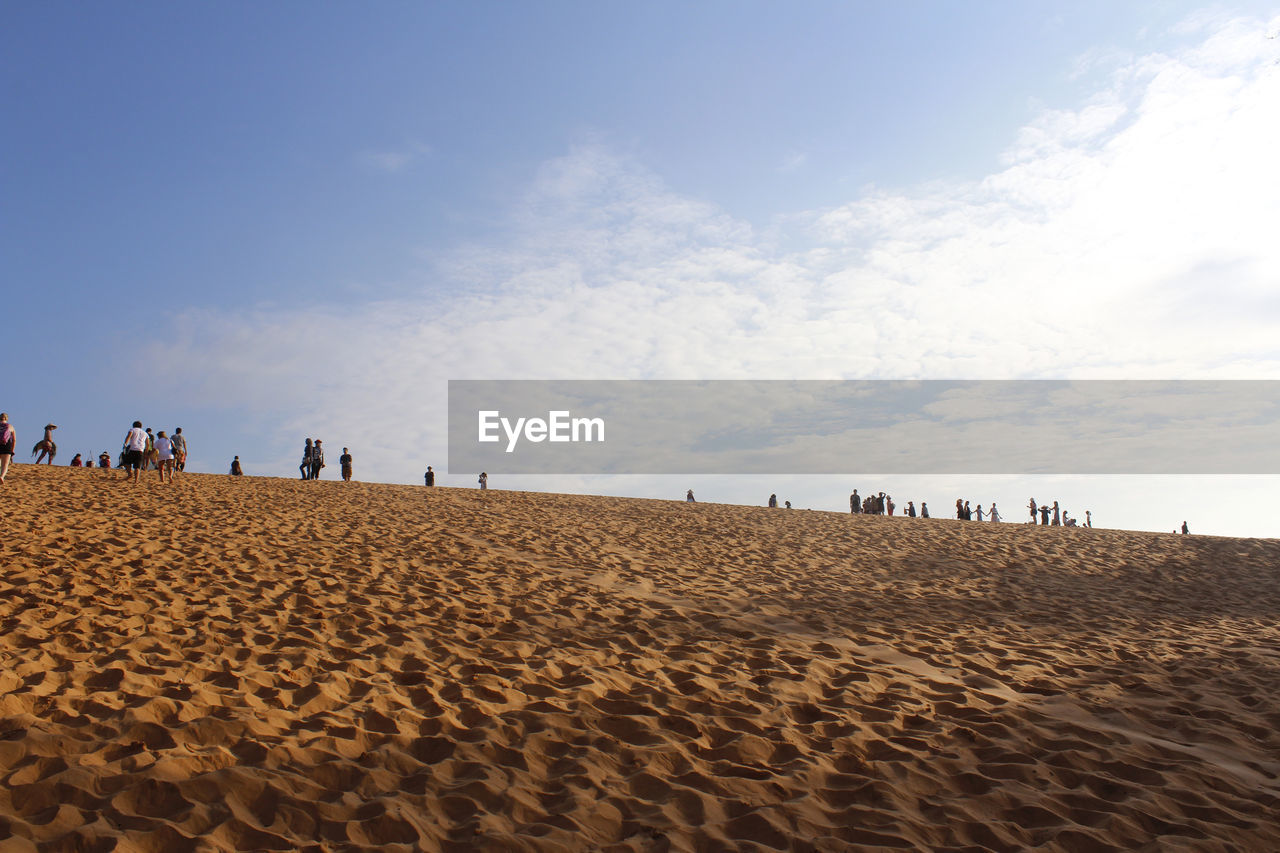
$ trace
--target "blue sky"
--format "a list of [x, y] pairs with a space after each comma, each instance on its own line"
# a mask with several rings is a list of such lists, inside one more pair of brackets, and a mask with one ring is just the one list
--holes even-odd
[[[289, 474], [304, 436], [352, 446], [368, 479], [416, 483], [426, 463], [444, 459], [445, 381], [453, 378], [1278, 378], [1280, 366], [1275, 138], [1280, 19], [1268, 4], [799, 3], [477, 4], [6, 4], [0, 38], [0, 273], [6, 283], [6, 379], [1, 400], [27, 442], [54, 419], [63, 456], [116, 448], [133, 418], [191, 434], [194, 468], [220, 472], [237, 452], [253, 472]], [[1149, 483], [1106, 484], [1116, 525], [1165, 529], [1187, 513], [1147, 499]], [[1266, 515], [1198, 510], [1202, 530], [1277, 535]], [[528, 484], [635, 494], [665, 494], [671, 486], [634, 480]], [[1231, 505], [1257, 503], [1277, 485], [1271, 477], [1230, 481]], [[820, 506], [846, 486], [795, 482], [796, 504]], [[719, 498], [755, 502], [756, 487], [724, 485]]]

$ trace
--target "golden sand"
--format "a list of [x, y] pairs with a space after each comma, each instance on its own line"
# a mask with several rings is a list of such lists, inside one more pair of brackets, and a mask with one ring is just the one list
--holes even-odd
[[171, 486], [120, 483], [118, 472], [18, 466], [0, 492], [5, 518], [0, 561], [0, 848], [6, 850], [864, 850], [1280, 849], [1280, 541], [917, 520], [631, 499], [190, 475]]

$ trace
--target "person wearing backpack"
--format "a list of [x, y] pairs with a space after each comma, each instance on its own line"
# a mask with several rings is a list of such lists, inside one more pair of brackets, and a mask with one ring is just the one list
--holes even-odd
[[16, 444], [16, 431], [9, 422], [8, 413], [0, 413], [0, 484], [3, 484], [12, 461]]

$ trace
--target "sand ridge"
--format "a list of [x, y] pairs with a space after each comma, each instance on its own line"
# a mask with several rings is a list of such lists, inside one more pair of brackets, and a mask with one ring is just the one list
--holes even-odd
[[117, 472], [20, 467], [4, 487], [5, 534], [0, 544], [0, 839], [12, 850], [568, 850], [1131, 849], [1264, 850], [1280, 848], [1279, 542], [894, 518], [616, 498], [190, 475], [171, 486], [120, 484]]

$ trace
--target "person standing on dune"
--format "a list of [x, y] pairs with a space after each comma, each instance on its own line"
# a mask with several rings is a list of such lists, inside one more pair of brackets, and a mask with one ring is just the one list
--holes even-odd
[[315, 480], [319, 479], [321, 469], [326, 467], [322, 447], [322, 440], [316, 439], [313, 444], [311, 462], [311, 474], [310, 479]]
[[1000, 523], [1000, 516], [995, 502], [992, 503], [989, 513], [989, 519], [991, 523]]
[[478, 485], [481, 490], [487, 490], [488, 477], [486, 472], [481, 472], [478, 479]]
[[303, 458], [299, 467], [301, 474], [301, 479], [306, 480], [310, 479], [311, 465], [313, 450], [313, 442], [311, 438], [307, 438], [305, 441]]
[[1036, 524], [1036, 518], [1038, 510], [1038, 506], [1035, 498], [1031, 497], [1029, 503], [1029, 507], [1031, 519], [1031, 524]]
[[424, 475], [424, 479], [426, 487], [434, 487], [435, 483], [435, 473], [433, 470], [432, 466], [429, 465]]
[[187, 456], [187, 445], [185, 436], [182, 433], [182, 427], [177, 427], [170, 439], [172, 443], [174, 458], [174, 469], [180, 472], [185, 472], [185, 463]]
[[352, 474], [352, 458], [348, 448], [344, 447], [343, 452], [339, 459], [341, 471], [341, 475], [344, 482], [350, 482]]
[[0, 484], [3, 484], [8, 473], [13, 457], [16, 444], [16, 431], [9, 422], [8, 413], [0, 413]]

